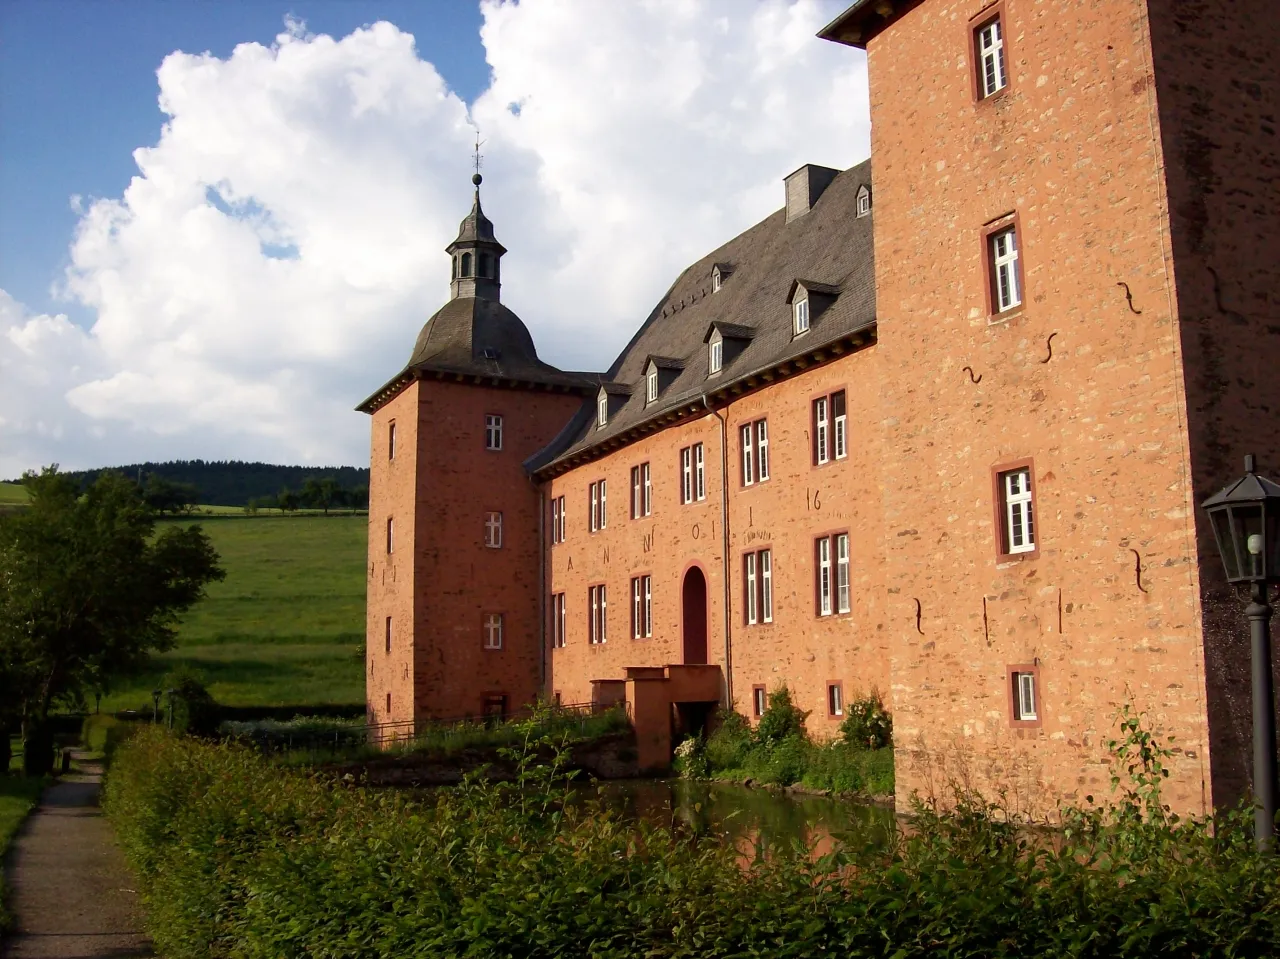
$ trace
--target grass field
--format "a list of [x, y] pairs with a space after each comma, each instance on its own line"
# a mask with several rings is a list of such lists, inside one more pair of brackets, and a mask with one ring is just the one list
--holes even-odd
[[0, 483], [0, 506], [15, 505], [26, 505], [28, 502], [28, 493], [25, 486], [9, 483]]
[[[231, 705], [263, 705], [357, 703], [364, 701], [365, 560], [367, 545], [367, 517], [362, 514], [240, 516], [196, 517], [220, 554], [227, 579], [208, 588], [209, 595], [185, 616], [176, 649], [155, 658], [147, 672], [103, 698], [102, 710], [150, 708], [152, 691], [165, 673], [179, 664], [200, 670], [217, 701]], [[189, 524], [192, 519], [162, 521]]]

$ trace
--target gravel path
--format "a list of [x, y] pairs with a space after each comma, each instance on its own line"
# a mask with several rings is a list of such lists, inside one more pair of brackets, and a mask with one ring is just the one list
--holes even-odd
[[148, 939], [141, 933], [140, 908], [131, 876], [98, 805], [101, 769], [91, 764], [81, 764], [86, 772], [67, 776], [47, 789], [40, 803], [17, 836], [10, 851], [6, 875], [11, 891], [10, 910], [16, 917], [16, 927], [2, 949], [5, 959], [131, 959], [154, 956]]

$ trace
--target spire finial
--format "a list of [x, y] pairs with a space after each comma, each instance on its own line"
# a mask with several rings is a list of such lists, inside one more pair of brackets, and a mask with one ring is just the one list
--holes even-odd
[[473, 158], [475, 172], [472, 178], [473, 184], [478, 187], [481, 183], [483, 178], [480, 173], [483, 157], [480, 151], [481, 144], [488, 141], [481, 141], [479, 137], [479, 132], [477, 128], [475, 146]]

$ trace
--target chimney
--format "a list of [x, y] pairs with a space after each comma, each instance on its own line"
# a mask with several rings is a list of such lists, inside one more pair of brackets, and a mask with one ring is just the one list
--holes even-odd
[[806, 164], [785, 178], [786, 210], [786, 222], [789, 222], [809, 212], [822, 193], [840, 171], [812, 164]]

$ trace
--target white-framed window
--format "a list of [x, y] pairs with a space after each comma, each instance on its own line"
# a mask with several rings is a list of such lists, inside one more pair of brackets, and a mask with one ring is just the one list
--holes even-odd
[[646, 575], [632, 578], [632, 631], [634, 639], [648, 638], [652, 637], [651, 602], [651, 575]]
[[606, 426], [608, 421], [608, 395], [603, 393], [598, 397], [597, 420], [597, 427], [602, 428]]
[[485, 547], [490, 548], [501, 548], [503, 539], [503, 513], [496, 511], [490, 511], [486, 513], [485, 528]]
[[722, 277], [721, 272], [718, 267], [713, 270], [712, 276], [713, 292], [719, 292], [722, 285]]
[[841, 390], [824, 397], [819, 397], [812, 402], [812, 421], [813, 461], [815, 465], [822, 465], [834, 460], [844, 459], [848, 454], [846, 394]]
[[831, 396], [833, 458], [838, 460], [847, 457], [847, 425], [846, 400], [844, 391], [838, 391]]
[[393, 518], [389, 517], [386, 523], [386, 550], [387, 554], [392, 554], [394, 550], [394, 522]]
[[829, 717], [834, 718], [843, 716], [843, 703], [842, 684], [838, 683], [828, 683], [827, 689], [828, 711]]
[[553, 544], [563, 543], [565, 539], [565, 531], [566, 527], [565, 518], [566, 509], [564, 495], [552, 498], [551, 505], [551, 538]]
[[858, 191], [856, 199], [856, 217], [862, 217], [868, 215], [871, 209], [871, 197], [869, 188], [864, 184]]
[[486, 615], [484, 630], [484, 649], [489, 650], [499, 650], [503, 648], [503, 613], [490, 613]]
[[705, 484], [704, 451], [703, 443], [697, 443], [693, 445], [694, 457], [694, 490], [696, 500], [700, 501], [704, 500], [706, 495]]
[[753, 710], [753, 714], [755, 718], [760, 718], [764, 713], [767, 707], [767, 698], [766, 687], [762, 685], [753, 686], [752, 694]]
[[692, 447], [685, 447], [680, 451], [681, 461], [681, 503], [686, 504], [693, 501], [693, 458]]
[[740, 435], [742, 462], [742, 485], [747, 486], [753, 485], [755, 481], [754, 458], [754, 432], [752, 423], [741, 426]]
[[842, 533], [835, 536], [836, 570], [836, 611], [840, 613], [846, 613], [850, 611], [850, 560], [849, 537], [848, 533]]
[[824, 464], [829, 460], [828, 432], [829, 428], [829, 402], [827, 397], [821, 397], [813, 401], [813, 414], [814, 428], [813, 437], [815, 462], [819, 465]]
[[709, 346], [709, 373], [714, 374], [720, 372], [722, 368], [723, 356], [723, 342], [720, 340], [713, 340]]
[[388, 426], [388, 460], [394, 460], [396, 451], [396, 423], [391, 421]]
[[1007, 85], [1007, 77], [1004, 46], [1000, 21], [998, 17], [979, 27], [976, 32], [976, 43], [978, 60], [980, 92], [981, 98], [986, 98], [998, 92]]
[[1036, 675], [1032, 672], [1013, 672], [1014, 692], [1014, 718], [1018, 721], [1034, 721], [1038, 719], [1038, 711], [1036, 681]]
[[795, 301], [793, 305], [793, 329], [794, 335], [798, 336], [808, 331], [810, 327], [809, 306], [807, 298]]
[[831, 543], [830, 537], [821, 537], [816, 541], [817, 567], [817, 597], [818, 615], [823, 616], [831, 615], [832, 610]]
[[658, 369], [653, 369], [647, 374], [646, 381], [646, 402], [651, 403], [657, 399], [658, 393]]
[[552, 619], [552, 644], [554, 648], [564, 648], [566, 641], [566, 614], [565, 593], [561, 592], [552, 595], [551, 611]]
[[631, 468], [631, 519], [637, 519], [651, 514], [651, 499], [650, 464], [647, 462]]
[[769, 549], [747, 552], [744, 556], [744, 584], [746, 623], [750, 625], [771, 623], [773, 619], [772, 594], [771, 553]]
[[767, 420], [762, 419], [756, 422], [757, 460], [757, 475], [759, 480], [763, 482], [769, 479], [769, 456], [768, 441]]
[[607, 480], [600, 480], [590, 484], [590, 531], [595, 532], [605, 528], [607, 517]]
[[485, 414], [486, 449], [498, 451], [503, 449], [503, 416], [494, 414]]
[[589, 587], [589, 640], [591, 644], [604, 644], [607, 640], [607, 590], [604, 584]]
[[1015, 227], [1010, 227], [990, 235], [990, 248], [993, 291], [993, 300], [997, 314], [1018, 307], [1023, 300], [1020, 284], [1019, 255]]
[[392, 648], [392, 617], [389, 616], [385, 618], [385, 651], [389, 654]]
[[1033, 551], [1036, 547], [1033, 498], [1030, 467], [1024, 467], [999, 474], [999, 487], [1003, 501], [1001, 505], [1004, 524], [1003, 537], [1003, 552], [1007, 554], [1019, 554]]

